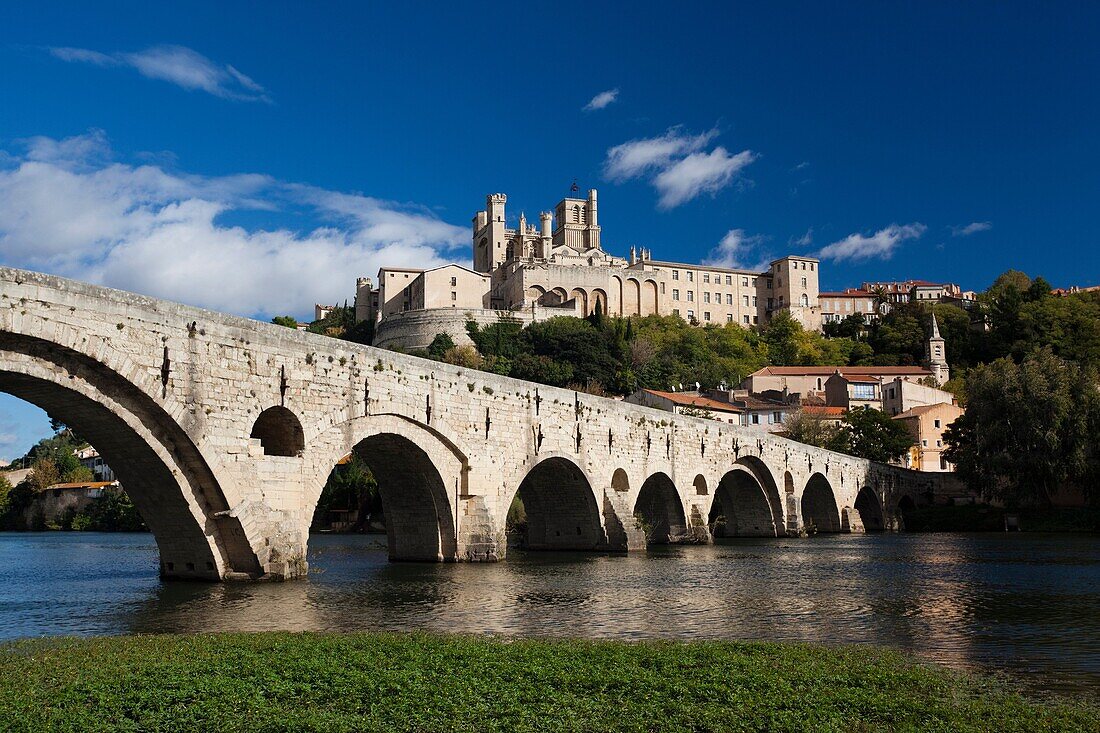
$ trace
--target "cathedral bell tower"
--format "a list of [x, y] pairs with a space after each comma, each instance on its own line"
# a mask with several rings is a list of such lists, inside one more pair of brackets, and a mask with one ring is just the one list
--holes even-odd
[[939, 385], [945, 384], [950, 378], [949, 368], [946, 358], [945, 340], [940, 333], [937, 320], [933, 312], [932, 319], [932, 332], [926, 344], [926, 365]]

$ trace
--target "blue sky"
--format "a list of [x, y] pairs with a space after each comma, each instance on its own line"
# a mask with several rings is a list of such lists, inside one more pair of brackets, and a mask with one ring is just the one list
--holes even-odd
[[[820, 254], [823, 288], [843, 288], [867, 279], [920, 277], [981, 289], [1008, 267], [1044, 275], [1056, 285], [1100, 283], [1092, 223], [1100, 189], [1098, 4], [1088, 3], [631, 4], [527, 3], [513, 10], [501, 4], [197, 4], [185, 10], [158, 3], [5, 3], [0, 14], [0, 263], [72, 276], [247, 315], [308, 314], [311, 302], [350, 299], [355, 275], [373, 275], [380, 264], [427, 264], [468, 258], [468, 223], [488, 192], [506, 191], [512, 218], [550, 208], [572, 184], [599, 188], [604, 245], [620, 255], [633, 243], [663, 258], [750, 266], [787, 253]], [[46, 428], [40, 412], [0, 396], [0, 458], [20, 453]]]

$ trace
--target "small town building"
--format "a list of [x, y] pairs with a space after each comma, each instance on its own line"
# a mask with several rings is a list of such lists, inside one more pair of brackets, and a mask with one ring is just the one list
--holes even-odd
[[642, 389], [625, 398], [624, 402], [642, 405], [675, 413], [715, 419], [732, 424], [759, 427], [769, 432], [781, 431], [788, 415], [799, 408], [797, 403], [763, 399], [740, 390], [733, 391], [720, 389], [690, 392], [670, 392], [646, 389]]
[[955, 404], [948, 403], [919, 406], [897, 415], [893, 418], [906, 426], [916, 441], [905, 458], [905, 466], [914, 470], [936, 472], [954, 471], [954, 467], [942, 456], [945, 445], [943, 437], [945, 429], [964, 413], [964, 409]]

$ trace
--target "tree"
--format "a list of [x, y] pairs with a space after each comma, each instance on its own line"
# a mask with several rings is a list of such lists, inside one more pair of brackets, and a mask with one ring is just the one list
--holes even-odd
[[61, 476], [55, 463], [49, 458], [39, 458], [33, 465], [30, 477], [36, 489], [40, 491], [60, 482]]
[[999, 500], [1009, 506], [1049, 504], [1051, 496], [1067, 485], [1077, 486], [1087, 494], [1100, 476], [1100, 452], [1095, 437], [1100, 431], [1100, 397], [1094, 372], [1056, 356], [1049, 347], [1028, 355], [1019, 365], [1007, 356], [972, 370], [966, 383], [967, 411], [944, 432], [947, 446], [944, 456], [956, 466], [957, 474], [988, 499]]
[[876, 314], [880, 315], [884, 314], [889, 304], [889, 293], [885, 286], [879, 285], [874, 287], [870, 290], [872, 297], [872, 303]]
[[818, 447], [826, 447], [832, 444], [836, 439], [837, 427], [818, 415], [799, 410], [788, 415], [784, 423], [784, 436], [801, 443]]
[[293, 316], [276, 316], [272, 319], [272, 323], [297, 330], [297, 321]]
[[81, 465], [69, 471], [61, 478], [61, 482], [66, 483], [90, 482], [95, 480], [95, 476], [92, 470], [83, 465]]
[[448, 350], [454, 348], [455, 344], [450, 335], [442, 331], [435, 336], [426, 351], [428, 357], [437, 361], [441, 361]]
[[881, 411], [867, 407], [850, 409], [841, 428], [827, 446], [832, 449], [862, 458], [883, 463], [899, 461], [904, 454], [915, 442], [913, 437], [906, 427]]

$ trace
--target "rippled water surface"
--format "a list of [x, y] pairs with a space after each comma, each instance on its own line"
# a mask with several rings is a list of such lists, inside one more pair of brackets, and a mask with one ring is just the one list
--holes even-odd
[[268, 584], [205, 584], [159, 581], [154, 540], [145, 534], [42, 533], [0, 535], [0, 637], [254, 630], [411, 630], [539, 636], [642, 638], [723, 638], [885, 644], [953, 667], [1004, 671], [1036, 688], [1100, 694], [1100, 538], [1046, 535], [841, 535], [798, 540], [744, 540], [722, 545], [671, 547], [629, 556], [513, 552], [508, 561], [491, 565], [390, 564], [377, 536], [313, 536], [309, 580]]

